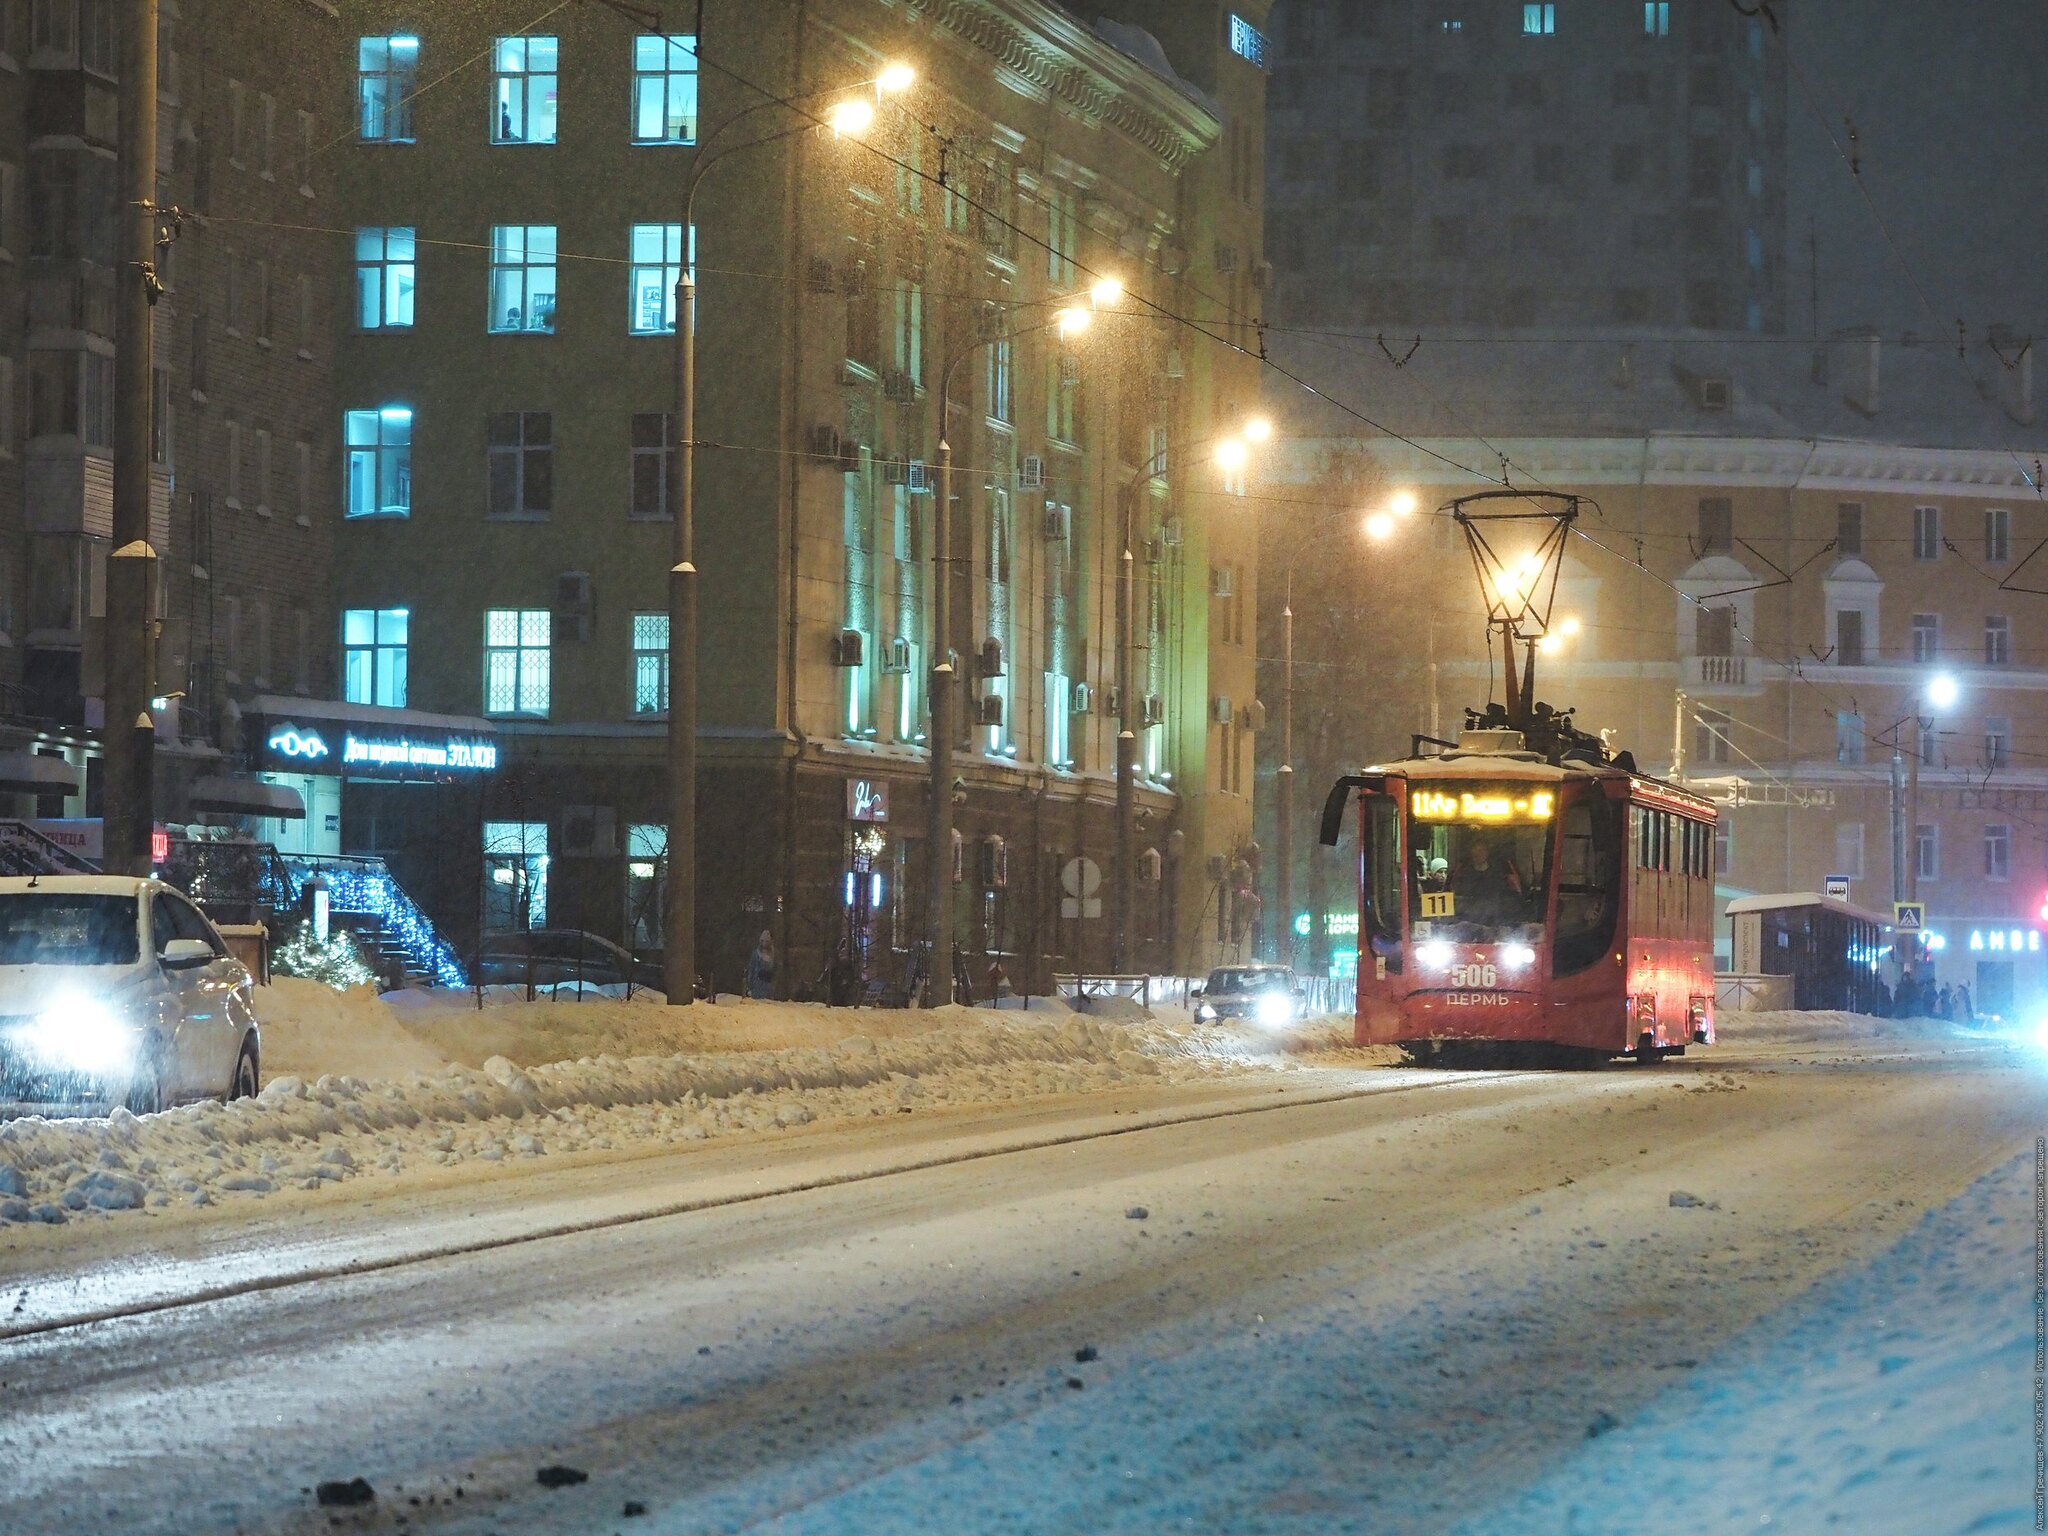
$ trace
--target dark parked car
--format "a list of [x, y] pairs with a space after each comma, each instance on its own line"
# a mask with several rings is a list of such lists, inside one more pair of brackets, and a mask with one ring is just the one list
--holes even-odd
[[1295, 1022], [1303, 1012], [1304, 995], [1290, 969], [1278, 965], [1254, 964], [1215, 968], [1204, 983], [1189, 992], [1196, 1022], [1209, 1023], [1227, 1019], [1248, 1020], [1271, 1028]]
[[574, 929], [537, 929], [484, 935], [476, 974], [481, 984], [529, 987], [548, 993], [623, 995], [630, 989], [661, 989], [663, 978], [659, 964], [640, 960], [621, 946], [596, 934]]

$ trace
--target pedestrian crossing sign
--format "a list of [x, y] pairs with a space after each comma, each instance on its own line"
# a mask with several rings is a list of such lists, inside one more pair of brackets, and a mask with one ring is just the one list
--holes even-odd
[[1924, 904], [1919, 902], [1894, 902], [1894, 927], [1901, 932], [1919, 932], [1924, 929], [1925, 923]]

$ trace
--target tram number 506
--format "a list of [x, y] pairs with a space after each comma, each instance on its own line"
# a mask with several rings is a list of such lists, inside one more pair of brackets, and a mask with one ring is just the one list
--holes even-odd
[[1473, 963], [1451, 967], [1449, 974], [1451, 986], [1458, 988], [1495, 988], [1498, 984], [1498, 975], [1496, 965], [1489, 963]]

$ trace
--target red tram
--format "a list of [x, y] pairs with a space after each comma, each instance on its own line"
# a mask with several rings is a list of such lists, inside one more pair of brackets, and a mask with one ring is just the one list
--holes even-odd
[[[1478, 1047], [1540, 1048], [1543, 1055], [1658, 1058], [1713, 1040], [1713, 919], [1716, 806], [1702, 797], [1639, 772], [1631, 756], [1574, 727], [1570, 716], [1532, 698], [1536, 642], [1548, 629], [1548, 603], [1537, 592], [1543, 567], [1553, 566], [1579, 505], [1568, 496], [1563, 511], [1474, 512], [1472, 504], [1509, 499], [1535, 504], [1545, 493], [1493, 492], [1461, 499], [1447, 508], [1465, 530], [1502, 644], [1508, 700], [1468, 714], [1468, 729], [1427, 757], [1418, 736], [1408, 757], [1339, 779], [1323, 809], [1322, 842], [1336, 845], [1350, 796], [1359, 796], [1359, 902], [1356, 1033], [1358, 1044], [1397, 1044], [1419, 1059], [1455, 1056]], [[1539, 520], [1551, 528], [1532, 552], [1497, 556], [1482, 525]], [[1517, 644], [1528, 653], [1517, 677]]]

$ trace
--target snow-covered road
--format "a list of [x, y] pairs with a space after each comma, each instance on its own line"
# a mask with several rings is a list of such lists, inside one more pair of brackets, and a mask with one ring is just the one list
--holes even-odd
[[[1718, 1439], [1742, 1424], [1745, 1398], [1816, 1325], [1795, 1315], [1803, 1292], [1856, 1297], [1932, 1241], [1922, 1215], [1971, 1190], [1943, 1219], [1981, 1235], [2001, 1211], [2031, 1260], [2032, 1181], [2004, 1168], [2048, 1120], [2048, 1071], [2032, 1057], [1982, 1042], [1888, 1040], [1734, 1047], [1658, 1070], [1488, 1075], [1330, 1070], [1122, 1087], [1067, 1099], [870, 1119], [619, 1162], [512, 1170], [490, 1180], [281, 1208], [251, 1224], [171, 1227], [160, 1247], [19, 1251], [1, 1301], [0, 1530], [13, 1531], [1196, 1531], [1757, 1529], [1771, 1496], [1651, 1516], [1695, 1420]], [[1883, 1437], [1854, 1389], [1831, 1396], [1872, 1451], [1855, 1528], [1937, 1531], [2032, 1515], [2027, 1380], [2005, 1381], [1996, 1355], [1940, 1411], [1972, 1422], [1914, 1423], [1938, 1448], [1886, 1481]], [[1803, 1416], [1809, 1458], [1842, 1446], [1779, 1381], [1774, 1411]], [[372, 1503], [318, 1508], [315, 1485], [362, 1477]], [[2031, 1269], [2011, 1276], [2009, 1331], [2031, 1326]], [[1867, 1346], [1872, 1377], [1917, 1351], [1890, 1336]], [[1807, 1498], [1770, 1529], [1818, 1529], [1828, 1507]], [[1996, 1312], [1999, 1290], [1950, 1281], [1950, 1293]], [[1948, 1468], [1939, 1445], [1975, 1444], [1978, 1461]], [[550, 1489], [536, 1473], [560, 1465], [588, 1478]]]

